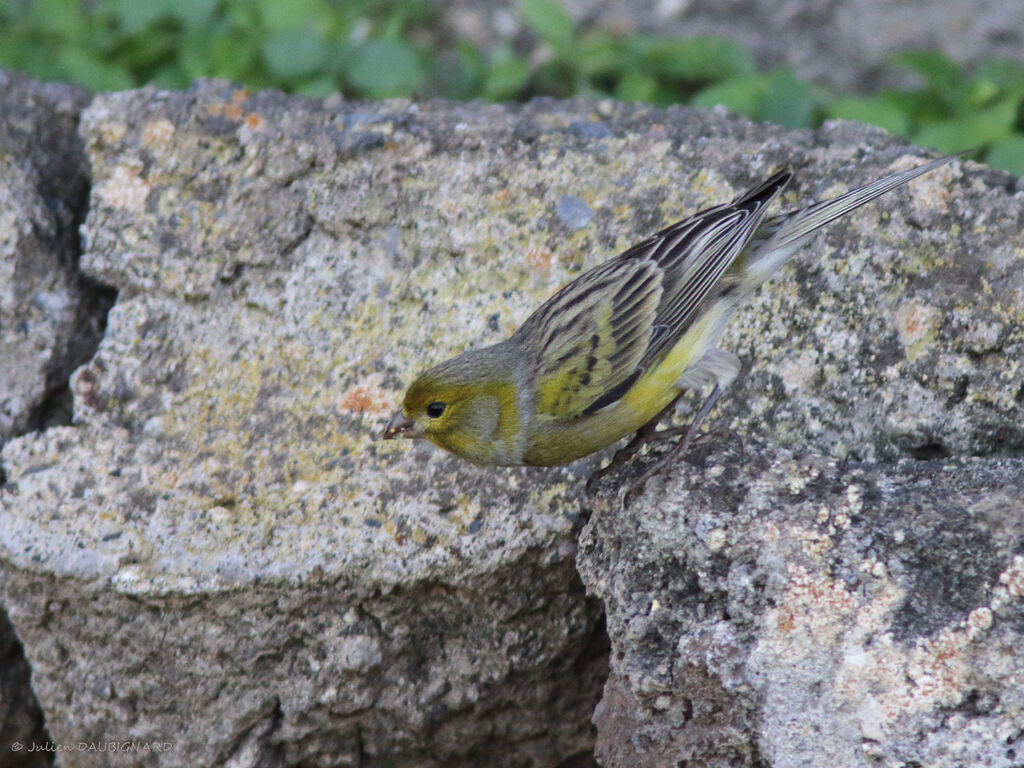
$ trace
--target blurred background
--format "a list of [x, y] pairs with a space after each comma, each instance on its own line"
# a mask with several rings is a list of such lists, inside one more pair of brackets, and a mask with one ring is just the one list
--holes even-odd
[[637, 0], [107, 0], [0, 0], [0, 66], [19, 70], [37, 79], [75, 82], [93, 90], [120, 90], [148, 84], [179, 89], [198, 77], [223, 77], [256, 89], [270, 87], [311, 97], [378, 98], [524, 100], [539, 96], [581, 96], [665, 105], [725, 106], [752, 119], [792, 127], [815, 127], [826, 119], [845, 118], [874, 124], [919, 144], [947, 152], [976, 147], [975, 159], [1024, 176], [1024, 2], [1020, 0]]

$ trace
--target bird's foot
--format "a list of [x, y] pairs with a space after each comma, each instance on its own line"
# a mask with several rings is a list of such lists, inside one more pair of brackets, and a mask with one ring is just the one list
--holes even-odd
[[744, 448], [742, 439], [736, 431], [727, 427], [719, 427], [701, 435], [693, 441], [693, 445], [700, 445], [713, 440], [718, 441], [729, 441], [734, 442], [741, 456], [744, 452]]
[[607, 465], [593, 471], [587, 481], [585, 488], [588, 494], [593, 494], [596, 490], [600, 480], [625, 466], [642, 448], [645, 444], [659, 442], [686, 434], [692, 428], [689, 426], [667, 428], [659, 430], [652, 430], [641, 434], [640, 432], [625, 446], [617, 451]]
[[699, 433], [695, 430], [685, 428], [686, 433], [679, 443], [662, 456], [628, 487], [623, 496], [623, 507], [627, 508], [641, 495], [648, 481], [655, 476], [663, 472], [677, 460], [683, 457], [688, 449], [715, 440], [729, 440], [737, 442], [740, 454], [744, 453], [742, 439], [735, 431], [728, 428], [718, 428], [703, 434]]

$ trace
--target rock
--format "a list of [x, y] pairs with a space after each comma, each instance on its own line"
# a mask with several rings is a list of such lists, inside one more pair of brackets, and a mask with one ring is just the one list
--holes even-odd
[[33, 428], [71, 418], [65, 395], [70, 372], [93, 355], [112, 296], [101, 288], [83, 280], [78, 272], [78, 226], [83, 218], [88, 192], [88, 170], [82, 143], [76, 132], [79, 113], [90, 97], [83, 90], [67, 85], [34, 83], [17, 74], [0, 70], [0, 442]]
[[[135, 92], [96, 97], [81, 123], [94, 177], [81, 266], [119, 291], [100, 350], [73, 378], [75, 426], [52, 428], [8, 443], [0, 520], [2, 598], [32, 665], [33, 679], [54, 743], [134, 741], [148, 751], [119, 757], [128, 765], [558, 765], [593, 752], [592, 714], [607, 667], [598, 603], [585, 597], [572, 563], [582, 512], [576, 476], [567, 471], [484, 472], [426, 446], [381, 444], [380, 432], [408, 377], [430, 358], [489, 330], [487, 316], [503, 310], [501, 293], [442, 310], [437, 287], [471, 286], [473, 260], [431, 255], [448, 236], [478, 242], [472, 228], [448, 226], [453, 208], [439, 199], [449, 184], [451, 163], [477, 141], [491, 148], [514, 123], [501, 124], [491, 140], [476, 107], [444, 107], [421, 118], [406, 105], [345, 105], [338, 112], [269, 92], [252, 96], [221, 83], [205, 83], [186, 93]], [[61, 766], [108, 765], [109, 755], [77, 750], [58, 755]], [[455, 123], [477, 114], [474, 130], [460, 140]], [[491, 309], [468, 327], [447, 325], [474, 315], [484, 301]], [[435, 303], [437, 322], [423, 323], [422, 301]]]
[[0, 610], [0, 744], [4, 745], [0, 756], [0, 766], [18, 766], [22, 768], [41, 768], [52, 764], [51, 755], [45, 751], [45, 746], [49, 741], [42, 714], [30, 684], [30, 671], [21, 646], [6, 615]]
[[784, 451], [747, 440], [742, 452], [735, 441], [712, 441], [670, 469], [627, 511], [605, 496], [584, 532], [577, 561], [586, 585], [605, 603], [612, 646], [611, 673], [595, 717], [599, 732], [597, 756], [601, 766], [703, 765], [709, 768], [907, 765], [1014, 767], [1024, 751], [1024, 655], [1024, 458], [959, 458], [874, 464], [837, 461], [812, 452]]
[[[724, 200], [786, 163], [799, 164], [799, 181], [783, 202], [791, 207], [919, 162], [922, 154], [873, 129], [845, 123], [796, 134], [715, 113], [542, 100], [525, 105], [310, 102], [203, 81], [186, 92], [138, 91], [97, 96], [81, 116], [92, 181], [81, 266], [89, 277], [119, 291], [99, 350], [72, 378], [75, 423], [21, 436], [4, 446], [0, 518], [0, 595], [32, 666], [33, 683], [55, 743], [133, 740], [149, 750], [117, 756], [124, 765], [583, 766], [591, 760], [595, 736], [590, 722], [608, 668], [599, 606], [573, 572], [577, 536], [593, 507], [592, 532], [606, 525], [611, 503], [582, 494], [590, 461], [560, 469], [478, 469], [426, 445], [380, 442], [380, 431], [415, 373], [459, 351], [503, 338], [562, 283], [680, 216]], [[1020, 350], [1021, 210], [1009, 177], [957, 161], [838, 223], [744, 311], [725, 342], [750, 364], [718, 418], [752, 443], [771, 436], [777, 450], [882, 462], [912, 455], [1014, 452], [1024, 445], [1022, 372], [1009, 363]], [[707, 704], [693, 703], [709, 736], [721, 733], [715, 713], [735, 716], [738, 755], [756, 731], [746, 699], [718, 693], [710, 681]], [[607, 726], [646, 716], [621, 705], [636, 696], [617, 656], [599, 727], [607, 756]], [[579, 562], [591, 590], [606, 600], [616, 648], [627, 648], [616, 611], [633, 611], [599, 583], [598, 570], [619, 567], [589, 551]], [[687, 639], [741, 665], [750, 638]], [[867, 734], [887, 733], [885, 701], [862, 711]], [[60, 766], [108, 765], [109, 755], [61, 752]], [[925, 622], [953, 622], [938, 600], [922, 603]], [[686, 713], [671, 689], [657, 706]], [[753, 585], [738, 600], [757, 601]], [[578, 130], [599, 119], [602, 131]]]
[[[92, 356], [99, 338], [103, 315], [103, 292], [83, 282], [77, 270], [77, 226], [81, 222], [88, 193], [88, 168], [76, 125], [81, 109], [90, 97], [82, 90], [68, 85], [35, 83], [17, 74], [0, 70], [0, 446], [13, 435], [71, 417], [67, 380], [72, 369]], [[14, 631], [0, 605], [0, 743], [5, 744], [0, 766], [17, 759], [19, 766], [50, 765], [49, 753], [27, 749], [47, 741], [42, 715], [29, 683], [29, 669]], [[15, 753], [7, 747], [18, 742], [26, 751]]]

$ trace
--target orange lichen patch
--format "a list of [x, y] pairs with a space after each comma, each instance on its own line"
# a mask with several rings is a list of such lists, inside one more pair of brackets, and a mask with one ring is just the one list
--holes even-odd
[[533, 248], [528, 250], [525, 258], [526, 264], [540, 276], [546, 278], [550, 276], [552, 263], [555, 255], [550, 250], [539, 248]]
[[901, 305], [897, 310], [895, 318], [898, 335], [901, 342], [907, 351], [908, 358], [912, 360], [916, 358], [922, 350], [937, 333], [940, 316], [936, 309], [916, 300], [910, 300]]
[[835, 613], [846, 613], [856, 608], [856, 601], [840, 582], [833, 581], [824, 576], [799, 573], [793, 577], [790, 594], [794, 607], [807, 614], [813, 614], [826, 607]]
[[788, 633], [792, 631], [795, 627], [795, 618], [792, 611], [787, 608], [783, 607], [776, 612], [776, 626], [781, 632]]
[[925, 327], [925, 319], [921, 314], [921, 306], [913, 304], [908, 304], [901, 308], [897, 317], [900, 322], [900, 327], [901, 335], [910, 340], [915, 340], [922, 335]]
[[231, 99], [234, 104], [239, 104], [249, 99], [249, 95], [247, 89], [243, 87], [232, 91]]
[[341, 397], [339, 407], [343, 412], [363, 414], [374, 416], [382, 416], [388, 414], [391, 409], [390, 401], [379, 388], [371, 385], [357, 385], [348, 389]]
[[778, 633], [788, 636], [787, 643], [798, 640], [794, 635], [817, 641], [833, 640], [840, 630], [842, 624], [857, 608], [856, 598], [846, 589], [842, 582], [834, 581], [823, 575], [811, 573], [799, 566], [790, 568], [791, 578], [789, 589], [771, 618]]
[[251, 114], [246, 117], [246, 122], [249, 127], [256, 129], [262, 127], [264, 124], [264, 120], [260, 115], [256, 114]]
[[906, 710], [924, 711], [939, 706], [951, 706], [961, 699], [967, 677], [968, 667], [963, 651], [969, 640], [968, 633], [946, 629], [942, 630], [936, 638], [920, 641], [912, 652], [904, 673], [907, 684], [903, 690], [896, 689], [898, 693], [888, 713], [893, 719]]
[[229, 104], [219, 103], [208, 105], [207, 110], [212, 116], [223, 116], [236, 121], [241, 121], [244, 115], [242, 107], [236, 103]]
[[915, 343], [929, 334], [934, 326], [937, 313], [935, 309], [916, 301], [911, 301], [900, 307], [897, 312], [897, 319], [900, 335], [908, 345]]

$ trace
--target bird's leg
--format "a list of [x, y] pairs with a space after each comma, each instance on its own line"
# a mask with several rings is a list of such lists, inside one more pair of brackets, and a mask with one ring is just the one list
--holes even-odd
[[688, 428], [670, 428], [662, 430], [657, 430], [658, 425], [666, 415], [672, 411], [685, 391], [681, 392], [650, 420], [638, 429], [633, 438], [622, 448], [616, 451], [608, 465], [593, 472], [587, 482], [586, 487], [588, 493], [594, 490], [596, 482], [622, 466], [639, 451], [645, 443], [664, 439], [681, 433]]
[[736, 431], [727, 427], [717, 427], [703, 434], [698, 439], [694, 441], [694, 445], [711, 439], [722, 441], [730, 440], [735, 442], [737, 448], [740, 454], [744, 454], [744, 448], [742, 439]]
[[716, 383], [712, 391], [689, 426], [680, 441], [652, 466], [643, 473], [627, 490], [624, 499], [624, 506], [629, 506], [633, 499], [641, 493], [647, 481], [683, 454], [691, 445], [696, 437], [701, 424], [724, 392], [724, 387]]

